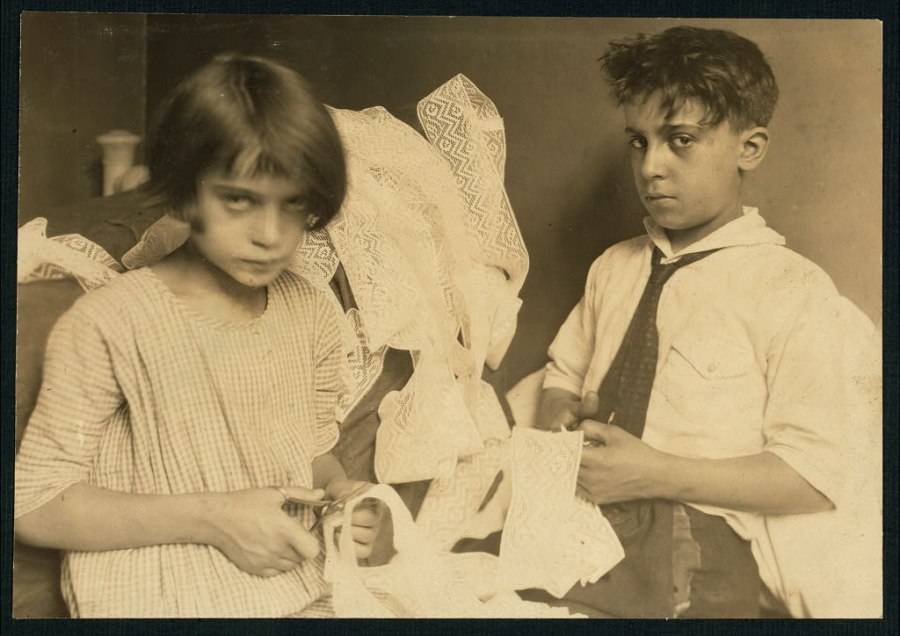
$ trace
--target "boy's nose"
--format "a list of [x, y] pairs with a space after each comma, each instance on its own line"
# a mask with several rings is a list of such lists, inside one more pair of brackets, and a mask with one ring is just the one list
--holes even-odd
[[643, 154], [640, 165], [640, 172], [642, 177], [646, 180], [650, 180], [660, 178], [665, 176], [665, 165], [664, 150], [658, 147], [648, 146]]

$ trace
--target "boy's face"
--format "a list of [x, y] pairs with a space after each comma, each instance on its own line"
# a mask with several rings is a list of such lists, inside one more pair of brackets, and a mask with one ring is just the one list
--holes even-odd
[[626, 130], [630, 147], [632, 169], [638, 193], [645, 208], [657, 224], [666, 230], [672, 243], [673, 250], [677, 251], [693, 243], [742, 214], [740, 195], [741, 180], [739, 163], [743, 147], [743, 138], [725, 121], [714, 127], [701, 125], [706, 109], [696, 101], [688, 101], [669, 118], [661, 107], [659, 94], [655, 92], [646, 99], [626, 103], [624, 107]]
[[207, 261], [237, 282], [248, 287], [263, 287], [275, 280], [287, 266], [305, 232], [308, 217], [301, 187], [293, 180], [265, 175], [252, 177], [234, 177], [215, 170], [206, 174], [198, 181], [196, 201], [189, 213], [203, 231], [192, 231], [191, 240], [194, 246]]

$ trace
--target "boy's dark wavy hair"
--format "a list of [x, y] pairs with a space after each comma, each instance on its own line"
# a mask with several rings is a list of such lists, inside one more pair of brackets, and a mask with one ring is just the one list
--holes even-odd
[[634, 38], [612, 42], [600, 61], [618, 104], [644, 99], [659, 91], [667, 116], [671, 116], [689, 99], [697, 100], [706, 107], [705, 124], [715, 126], [727, 119], [738, 130], [769, 125], [778, 97], [778, 87], [771, 68], [756, 44], [730, 31], [681, 26], [671, 28], [654, 35], [639, 34]]
[[173, 215], [183, 219], [186, 207], [195, 201], [197, 181], [205, 172], [217, 169], [231, 175], [250, 177], [264, 174], [298, 180], [304, 189], [309, 211], [315, 216], [311, 228], [323, 227], [340, 209], [346, 190], [346, 167], [343, 147], [332, 118], [304, 79], [293, 70], [267, 59], [223, 53], [181, 82], [164, 101], [148, 137], [147, 160], [150, 176], [149, 188], [159, 202], [169, 206]]

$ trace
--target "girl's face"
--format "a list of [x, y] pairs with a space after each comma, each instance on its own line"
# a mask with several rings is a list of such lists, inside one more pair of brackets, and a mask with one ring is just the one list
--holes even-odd
[[234, 177], [219, 171], [210, 171], [198, 180], [196, 201], [186, 216], [193, 220], [191, 238], [194, 248], [210, 263], [238, 283], [251, 288], [263, 287], [274, 281], [287, 266], [305, 232], [309, 215], [301, 186], [296, 181], [274, 176]]

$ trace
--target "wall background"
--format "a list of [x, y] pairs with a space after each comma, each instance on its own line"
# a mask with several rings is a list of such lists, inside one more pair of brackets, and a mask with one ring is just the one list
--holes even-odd
[[[544, 362], [546, 348], [565, 316], [578, 299], [590, 261], [610, 244], [641, 232], [642, 208], [633, 191], [620, 114], [608, 97], [596, 60], [611, 39], [665, 29], [677, 21], [652, 19], [438, 18], [267, 16], [48, 14], [23, 20], [21, 221], [37, 204], [61, 203], [99, 194], [99, 180], [90, 185], [90, 166], [99, 156], [92, 137], [113, 127], [126, 127], [143, 134], [146, 118], [173, 83], [216, 53], [227, 50], [266, 55], [291, 64], [317, 86], [324, 101], [336, 107], [353, 108], [380, 105], [415, 127], [415, 102], [456, 73], [465, 73], [495, 102], [505, 121], [508, 146], [507, 188], [531, 255], [531, 271], [524, 288], [519, 330], [502, 369], [491, 380], [503, 389]], [[756, 41], [767, 55], [778, 79], [782, 96], [771, 125], [772, 143], [765, 164], [748, 179], [746, 196], [797, 251], [817, 262], [832, 276], [839, 289], [880, 324], [882, 279], [881, 154], [881, 24], [874, 21], [691, 20], [690, 24], [731, 29]]]
[[99, 147], [94, 138], [110, 129], [125, 128], [143, 136], [145, 118], [146, 16], [139, 14], [112, 14], [24, 12], [21, 20], [20, 132], [20, 223], [43, 214], [44, 209], [100, 195], [102, 178]]

